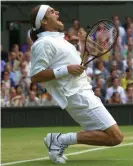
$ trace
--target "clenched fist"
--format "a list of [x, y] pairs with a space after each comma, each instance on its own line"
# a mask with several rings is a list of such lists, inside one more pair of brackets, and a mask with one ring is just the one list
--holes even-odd
[[86, 67], [79, 65], [69, 65], [68, 67], [67, 65], [68, 71], [71, 75], [77, 76], [80, 76], [84, 71], [85, 69], [86, 71]]

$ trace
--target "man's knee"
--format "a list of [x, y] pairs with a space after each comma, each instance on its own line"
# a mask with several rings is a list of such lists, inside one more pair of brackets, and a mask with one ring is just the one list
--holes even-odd
[[118, 145], [122, 142], [124, 137], [122, 133], [117, 125], [112, 126], [111, 128], [107, 129], [106, 133], [107, 132], [109, 136], [109, 139], [110, 137], [108, 144], [109, 142], [109, 146], [114, 146]]
[[115, 146], [120, 144], [123, 140], [124, 137], [122, 133], [121, 132], [119, 133], [115, 134], [117, 135], [112, 135], [111, 138], [111, 146]]

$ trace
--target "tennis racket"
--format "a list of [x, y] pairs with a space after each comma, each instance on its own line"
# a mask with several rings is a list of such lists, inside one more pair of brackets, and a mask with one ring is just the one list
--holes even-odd
[[[118, 37], [118, 29], [115, 25], [111, 20], [109, 20], [103, 19], [105, 20], [100, 20], [92, 26], [92, 27], [87, 34], [85, 38], [85, 46], [83, 55], [81, 65], [83, 65], [85, 66], [90, 62], [99, 57], [104, 55], [110, 51], [113, 48], [117, 41]], [[87, 53], [87, 57], [90, 56], [93, 58], [84, 63], [84, 59], [86, 55], [86, 51]]]

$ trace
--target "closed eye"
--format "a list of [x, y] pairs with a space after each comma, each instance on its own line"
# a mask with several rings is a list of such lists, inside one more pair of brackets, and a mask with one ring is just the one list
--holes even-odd
[[55, 10], [52, 9], [50, 12], [52, 14], [54, 14]]

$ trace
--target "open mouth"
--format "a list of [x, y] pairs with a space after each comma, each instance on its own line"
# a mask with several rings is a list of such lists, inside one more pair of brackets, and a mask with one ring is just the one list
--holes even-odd
[[61, 22], [60, 18], [58, 16], [57, 21]]

